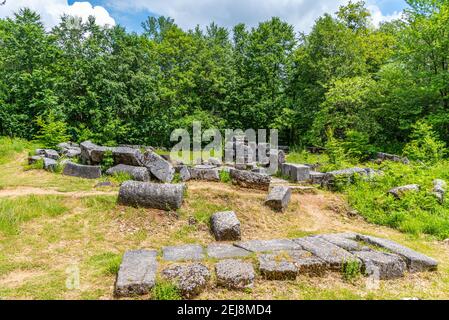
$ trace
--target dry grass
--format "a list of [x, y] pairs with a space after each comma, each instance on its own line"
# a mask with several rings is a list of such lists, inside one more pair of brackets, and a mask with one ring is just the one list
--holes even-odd
[[[176, 213], [167, 213], [156, 210], [138, 209], [117, 206], [115, 195], [94, 195], [87, 193], [85, 197], [37, 195], [42, 200], [51, 197], [67, 209], [60, 215], [39, 215], [21, 223], [17, 234], [5, 234], [0, 232], [0, 299], [113, 299], [114, 274], [121, 256], [127, 250], [145, 248], [159, 249], [166, 245], [193, 243], [207, 244], [213, 241], [208, 225], [208, 219], [214, 212], [222, 210], [234, 210], [241, 221], [243, 240], [258, 239], [289, 238], [321, 233], [352, 231], [389, 238], [438, 259], [441, 264], [439, 273], [408, 275], [403, 279], [381, 283], [379, 290], [369, 290], [363, 278], [354, 283], [345, 282], [340, 274], [328, 274], [323, 278], [299, 277], [296, 281], [282, 282], [257, 281], [252, 291], [234, 292], [211, 286], [198, 299], [397, 299], [407, 297], [417, 297], [425, 299], [449, 299], [449, 246], [428, 237], [413, 238], [388, 228], [372, 225], [359, 218], [351, 218], [347, 213], [348, 209], [343, 200], [330, 193], [320, 192], [316, 194], [295, 194], [287, 212], [283, 214], [275, 213], [264, 206], [265, 193], [237, 188], [227, 184], [190, 182], [184, 206]], [[3, 165], [0, 169], [2, 181], [13, 181], [12, 173], [20, 177], [16, 185], [37, 188], [59, 188], [67, 181], [60, 176], [33, 171], [23, 173], [19, 165], [8, 171]], [[70, 179], [69, 191], [93, 191], [94, 182], [81, 180], [74, 182]], [[79, 288], [67, 289], [66, 282], [78, 268], [80, 277]], [[189, 217], [195, 217], [199, 222], [193, 226], [189, 225]], [[209, 266], [213, 271], [213, 261], [208, 261]], [[16, 197], [11, 201], [20, 201], [21, 197]], [[164, 262], [159, 268], [167, 266]]]

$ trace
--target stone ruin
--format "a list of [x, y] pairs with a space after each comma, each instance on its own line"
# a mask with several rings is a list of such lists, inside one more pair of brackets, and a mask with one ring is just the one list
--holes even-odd
[[[344, 264], [351, 261], [359, 262], [363, 275], [381, 280], [398, 279], [409, 273], [435, 271], [439, 265], [435, 260], [392, 241], [354, 233], [319, 235], [296, 239], [286, 239], [242, 241], [241, 223], [236, 212], [216, 212], [210, 219], [210, 230], [217, 242], [210, 244], [205, 248], [200, 245], [192, 244], [162, 248], [161, 257], [157, 250], [146, 250], [129, 251], [125, 253], [116, 280], [114, 293], [118, 297], [127, 297], [148, 294], [156, 284], [158, 278], [158, 266], [160, 260], [174, 264], [161, 272], [161, 278], [175, 282], [183, 297], [189, 299], [196, 297], [215, 279], [215, 285], [232, 290], [242, 290], [253, 287], [255, 279], [283, 281], [295, 280], [298, 275], [322, 276], [325, 272], [340, 272]], [[58, 145], [59, 151], [44, 149], [36, 151], [36, 156], [30, 157], [28, 162], [33, 163], [42, 159], [46, 170], [54, 171], [60, 159], [64, 158], [64, 175], [97, 180], [102, 174], [101, 164], [106, 153], [113, 155], [114, 166], [106, 171], [107, 176], [126, 172], [133, 179], [120, 185], [118, 200], [120, 205], [175, 211], [182, 206], [187, 181], [193, 180], [220, 182], [220, 172], [228, 172], [233, 185], [268, 193], [264, 204], [275, 212], [281, 213], [287, 210], [294, 190], [300, 185], [306, 184], [332, 188], [336, 182], [351, 183], [356, 175], [366, 179], [371, 179], [383, 173], [367, 168], [352, 168], [324, 173], [316, 171], [316, 166], [286, 163], [284, 150], [275, 155], [279, 165], [279, 173], [285, 180], [270, 176], [266, 170], [268, 163], [253, 163], [245, 141], [236, 141], [226, 147], [233, 150], [233, 161], [237, 160], [236, 147], [240, 142], [244, 144], [243, 163], [232, 163], [213, 158], [201, 164], [190, 166], [170, 161], [170, 157], [158, 155], [153, 148], [129, 146], [109, 147], [98, 146], [88, 141], [80, 144], [66, 143]], [[420, 185], [409, 185], [392, 189], [388, 192], [399, 201], [408, 192], [420, 192]], [[444, 201], [446, 182], [435, 179], [433, 193], [440, 202]], [[403, 158], [380, 153], [379, 159], [407, 163]], [[207, 261], [216, 263], [213, 272], [205, 265]], [[274, 153], [264, 145], [260, 146], [268, 156]], [[181, 183], [172, 183], [177, 174]], [[276, 180], [283, 182], [279, 185], [272, 183]], [[254, 264], [252, 257], [258, 260]], [[215, 277], [210, 276], [215, 271]]]

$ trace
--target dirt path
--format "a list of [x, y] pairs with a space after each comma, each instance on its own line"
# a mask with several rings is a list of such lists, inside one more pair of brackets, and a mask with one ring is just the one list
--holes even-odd
[[4, 189], [0, 190], [0, 198], [11, 197], [17, 197], [33, 195], [58, 195], [68, 197], [80, 198], [85, 197], [101, 195], [115, 195], [118, 193], [116, 192], [88, 191], [66, 192], [62, 192], [52, 189], [46, 189], [30, 187], [17, 187], [19, 188], [8, 189]]

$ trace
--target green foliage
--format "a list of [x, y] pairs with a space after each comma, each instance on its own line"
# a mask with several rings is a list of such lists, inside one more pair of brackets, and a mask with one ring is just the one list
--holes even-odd
[[[108, 151], [104, 152], [101, 163], [101, 165], [103, 172], [105, 172], [109, 169], [114, 166], [114, 161], [113, 154], [111, 150], [106, 150]], [[121, 172], [119, 175], [118, 173], [118, 177], [122, 176]]]
[[343, 263], [342, 268], [342, 272], [343, 278], [347, 281], [351, 282], [355, 280], [361, 276], [361, 271], [362, 265], [360, 261], [358, 260], [348, 260]]
[[436, 161], [441, 160], [446, 153], [446, 147], [444, 142], [440, 141], [436, 134], [433, 130], [432, 126], [423, 121], [419, 121], [412, 127], [413, 131], [410, 137], [411, 141], [404, 147], [404, 155], [408, 157], [411, 160], [417, 160], [431, 163]]
[[345, 151], [345, 154], [356, 162], [363, 161], [370, 159], [375, 152], [375, 147], [370, 144], [369, 138], [368, 134], [356, 131], [351, 130], [351, 131], [346, 132], [346, 137], [343, 142], [342, 145]]
[[325, 146], [326, 150], [326, 153], [328, 157], [330, 166], [326, 168], [329, 170], [332, 169], [338, 169], [342, 167], [346, 161], [345, 151], [343, 147], [342, 142], [335, 138], [332, 130], [328, 128], [327, 135], [327, 142]]
[[44, 160], [42, 159], [40, 159], [38, 160], [32, 164], [28, 164], [25, 166], [25, 170], [27, 171], [32, 170], [40, 170], [44, 169]]
[[111, 178], [112, 181], [119, 185], [127, 181], [133, 180], [133, 178], [130, 173], [124, 172], [115, 172], [113, 176]]
[[172, 183], [181, 183], [182, 181], [182, 179], [180, 173], [175, 173]]
[[[191, 128], [192, 121], [201, 121], [204, 128], [278, 128], [280, 133], [281, 144], [307, 146], [311, 145], [322, 146], [327, 142], [326, 132], [330, 127], [349, 158], [364, 160], [372, 145], [383, 151], [396, 153], [413, 138], [408, 136], [419, 119], [428, 119], [438, 137], [445, 143], [449, 142], [449, 80], [447, 76], [449, 43], [449, 5], [448, 1], [410, 0], [403, 21], [394, 21], [375, 27], [365, 1], [352, 1], [340, 8], [335, 15], [326, 14], [317, 19], [309, 33], [295, 37], [295, 27], [276, 17], [250, 28], [240, 23], [230, 31], [214, 23], [188, 31], [183, 30], [169, 17], [148, 18], [143, 24], [144, 34], [129, 33], [120, 26], [108, 28], [97, 25], [93, 17], [86, 21], [65, 15], [52, 31], [46, 31], [39, 15], [28, 9], [22, 9], [10, 18], [0, 20], [0, 135], [30, 139], [37, 136], [48, 148], [71, 137], [77, 141], [90, 140], [107, 145], [120, 143], [171, 147], [170, 134], [174, 128]], [[411, 143], [405, 150], [417, 159], [432, 152], [431, 158], [441, 158], [434, 154], [437, 140], [436, 144], [423, 151], [422, 146]], [[335, 168], [341, 160], [341, 155], [334, 140], [329, 143]]]
[[[441, 161], [429, 167], [421, 164], [406, 165], [398, 163], [386, 163], [382, 165], [383, 174], [369, 180], [356, 179], [354, 184], [344, 187], [350, 206], [356, 210], [369, 222], [387, 226], [415, 235], [426, 234], [432, 235], [441, 240], [449, 238], [449, 203], [446, 201], [441, 205], [432, 193], [434, 179], [441, 179], [449, 181], [448, 161]], [[387, 194], [390, 189], [407, 184], [419, 184], [423, 190], [418, 193], [411, 192], [405, 195], [400, 201]]]
[[152, 299], [161, 301], [168, 300], [181, 300], [182, 298], [179, 290], [175, 284], [171, 282], [165, 281], [157, 281], [155, 286], [153, 287], [152, 292]]
[[230, 173], [224, 170], [221, 170], [219, 173], [220, 180], [222, 183], [226, 183], [226, 184], [230, 183], [232, 179], [231, 180], [231, 176]]
[[37, 117], [36, 122], [39, 127], [39, 132], [35, 137], [44, 147], [48, 148], [55, 149], [59, 143], [69, 141], [70, 137], [67, 133], [67, 124], [63, 121], [57, 120], [54, 113], [50, 113], [45, 120], [40, 116]]

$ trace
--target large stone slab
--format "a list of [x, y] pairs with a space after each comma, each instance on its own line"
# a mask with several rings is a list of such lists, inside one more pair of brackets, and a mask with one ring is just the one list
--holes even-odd
[[164, 159], [153, 151], [148, 149], [143, 156], [141, 161], [141, 165], [149, 169], [152, 175], [162, 182], [169, 183], [173, 181], [175, 173], [175, 169], [168, 161]]
[[325, 178], [326, 174], [321, 172], [311, 171], [310, 174], [310, 180], [309, 180], [311, 184], [317, 185], [321, 185], [323, 182]]
[[208, 283], [210, 279], [210, 273], [208, 268], [202, 264], [198, 263], [193, 264], [175, 266], [165, 269], [162, 273], [164, 277], [170, 280], [176, 280], [176, 284], [181, 293], [184, 298], [189, 299], [193, 298], [199, 295], [206, 288]]
[[358, 235], [357, 238], [362, 241], [386, 249], [392, 253], [396, 254], [402, 257], [405, 261], [410, 272], [414, 273], [418, 272], [427, 271], [433, 271], [437, 270], [438, 266], [438, 262], [435, 260], [427, 256], [417, 252], [409, 248], [403, 246], [395, 242], [390, 240], [373, 237], [372, 236]]
[[65, 164], [63, 172], [64, 175], [82, 178], [91, 179], [97, 179], [101, 177], [101, 167], [99, 166], [95, 166], [83, 165], [75, 163], [69, 161]]
[[121, 263], [117, 278], [115, 285], [115, 295], [119, 297], [128, 297], [138, 295], [143, 295], [148, 294], [155, 284], [157, 268], [157, 251], [153, 250], [140, 250], [136, 251], [130, 251], [126, 252]]
[[111, 168], [106, 171], [106, 174], [112, 176], [118, 173], [125, 173], [129, 175], [133, 180], [137, 181], [146, 182], [150, 181], [150, 175], [148, 169], [144, 167], [140, 167], [121, 164]]
[[252, 254], [251, 252], [241, 248], [235, 246], [230, 244], [216, 243], [212, 244], [210, 244], [207, 248], [207, 253], [208, 257], [215, 259], [220, 259], [241, 258], [246, 257]]
[[204, 250], [202, 246], [198, 245], [183, 245], [179, 246], [168, 246], [163, 248], [163, 259], [167, 261], [196, 261], [204, 259]]
[[340, 270], [344, 262], [351, 261], [357, 259], [351, 253], [325, 240], [318, 237], [308, 237], [306, 238], [295, 239], [294, 241], [299, 245], [305, 250], [311, 252], [315, 256], [319, 258], [328, 264], [331, 269]]
[[375, 174], [371, 169], [367, 168], [359, 168], [355, 167], [357, 168], [352, 168], [335, 171], [327, 172], [322, 179], [322, 185], [327, 187], [331, 187], [335, 185], [336, 181], [343, 183], [348, 183], [346, 184], [352, 183], [355, 175], [365, 176], [366, 177], [371, 176]]
[[329, 265], [323, 260], [310, 254], [310, 252], [299, 250], [291, 251], [290, 250], [289, 255], [291, 259], [297, 268], [299, 275], [304, 275], [320, 277], [329, 269]]
[[132, 166], [139, 166], [141, 165], [141, 161], [143, 156], [140, 150], [138, 149], [127, 147], [115, 147], [112, 151], [115, 165], [116, 164], [120, 164]]
[[298, 270], [297, 266], [292, 262], [282, 257], [279, 257], [275, 254], [264, 254], [259, 257], [259, 269], [260, 273], [264, 279], [271, 280], [285, 281], [286, 280], [295, 280], [297, 276]]
[[183, 203], [184, 193], [186, 186], [183, 184], [161, 184], [133, 181], [126, 181], [120, 187], [118, 199], [119, 204], [132, 206], [150, 208], [169, 211], [179, 209]]
[[193, 180], [200, 180], [207, 181], [216, 182], [220, 181], [219, 170], [214, 166], [202, 165], [200, 165], [189, 169], [190, 174], [190, 178]]
[[399, 200], [405, 196], [407, 194], [413, 192], [419, 192], [421, 187], [419, 185], [415, 184], [411, 184], [411, 185], [402, 186], [395, 188], [391, 189], [388, 193], [392, 195], [397, 199]]
[[257, 253], [266, 252], [282, 251], [295, 250], [300, 250], [302, 247], [294, 241], [287, 239], [276, 239], [274, 240], [254, 240], [242, 242], [235, 243], [235, 246], [239, 247], [248, 251]]
[[251, 263], [238, 260], [234, 260], [230, 259], [218, 262], [215, 266], [216, 275], [217, 279], [217, 285], [230, 289], [243, 290], [248, 288], [252, 288], [254, 284], [255, 274], [253, 266]]
[[284, 186], [276, 186], [274, 187], [273, 187], [268, 196], [265, 202], [265, 205], [276, 211], [277, 211], [281, 212], [286, 210], [291, 199], [292, 191], [290, 187]]
[[310, 179], [310, 172], [311, 170], [309, 166], [297, 164], [285, 163], [283, 163], [281, 169], [283, 176], [289, 177], [290, 180], [296, 182], [306, 181]]
[[241, 239], [240, 221], [239, 221], [235, 212], [231, 211], [225, 212], [219, 212], [212, 215], [210, 223], [211, 223], [211, 228], [216, 240], [219, 241], [236, 241]]
[[370, 248], [357, 241], [357, 234], [344, 233], [340, 234], [329, 234], [317, 236], [345, 250], [350, 251], [370, 251]]
[[373, 251], [363, 251], [359, 252], [354, 252], [354, 255], [362, 261], [366, 275], [377, 277], [381, 280], [388, 280], [395, 279], [403, 277], [405, 272], [407, 269], [406, 263], [404, 261], [400, 256], [393, 254], [383, 252]]
[[112, 149], [111, 147], [107, 147], [101, 146], [95, 144], [90, 141], [86, 141], [80, 144], [81, 151], [81, 155], [80, 156], [83, 163], [91, 165], [97, 165], [101, 164], [104, 155], [107, 151], [111, 151], [112, 153]]
[[255, 189], [259, 190], [268, 191], [270, 186], [271, 178], [270, 176], [265, 175], [241, 170], [231, 169], [230, 173], [231, 177], [233, 183], [240, 186], [244, 188]]

